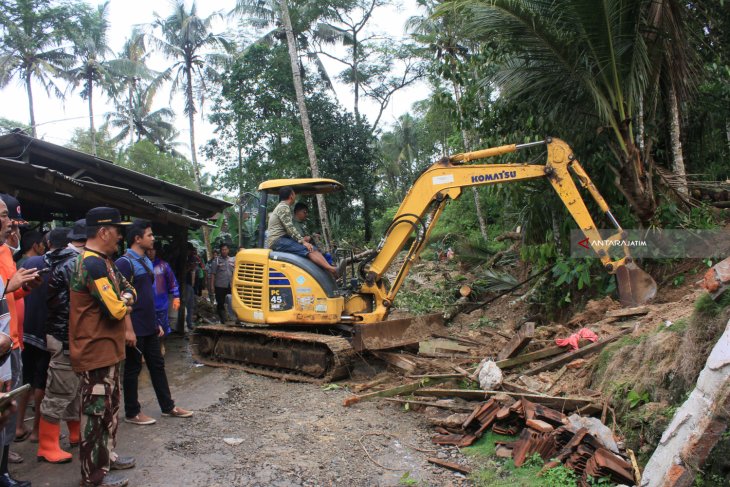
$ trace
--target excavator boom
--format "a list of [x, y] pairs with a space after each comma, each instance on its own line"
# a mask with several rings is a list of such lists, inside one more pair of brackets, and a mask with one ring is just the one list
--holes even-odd
[[[412, 264], [417, 257], [440, 215], [448, 199], [457, 199], [465, 187], [489, 185], [541, 178], [547, 178], [598, 256], [607, 272], [617, 275], [621, 301], [624, 306], [634, 306], [645, 303], [656, 295], [656, 285], [652, 278], [635, 265], [626, 244], [621, 248], [623, 255], [614, 261], [609, 252], [609, 241], [621, 240], [623, 231], [604, 200], [567, 144], [561, 140], [553, 138], [526, 144], [513, 144], [456, 155], [442, 159], [426, 170], [416, 181], [406, 196], [379, 246], [366, 276], [366, 286], [373, 290], [406, 244], [415, 230], [416, 236], [405, 261], [388, 291], [385, 301], [386, 307], [391, 304]], [[465, 164], [475, 160], [507, 154], [538, 145], [546, 145], [548, 154], [547, 163], [543, 165], [513, 163], [509, 164]], [[573, 179], [571, 171], [596, 202], [607, 218], [616, 229], [618, 233], [607, 239], [602, 238]]]

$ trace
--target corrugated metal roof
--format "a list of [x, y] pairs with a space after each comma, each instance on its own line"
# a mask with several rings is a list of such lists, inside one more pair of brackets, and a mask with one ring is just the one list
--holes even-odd
[[17, 194], [24, 204], [24, 213], [29, 213], [29, 218], [47, 220], [49, 214], [65, 214], [73, 218], [82, 216], [89, 208], [103, 204], [118, 207], [123, 213], [164, 223], [197, 227], [231, 205], [227, 202], [117, 165], [111, 162], [91, 155], [34, 138], [22, 132], [15, 132], [0, 137], [0, 190]]

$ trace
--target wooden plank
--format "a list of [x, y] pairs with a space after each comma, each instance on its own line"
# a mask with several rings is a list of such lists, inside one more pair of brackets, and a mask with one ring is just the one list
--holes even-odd
[[545, 395], [541, 393], [520, 385], [503, 379], [502, 386], [508, 393], [513, 392], [521, 393], [526, 394]]
[[515, 334], [498, 356], [498, 360], [502, 360], [516, 356], [528, 345], [534, 336], [535, 326], [535, 322], [526, 322]]
[[[523, 354], [516, 357], [510, 358], [496, 362], [497, 366], [502, 370], [515, 367], [523, 364], [532, 362], [564, 353], [566, 352], [566, 347], [561, 347], [553, 346], [534, 352]], [[587, 341], [580, 341], [579, 346], [582, 343], [587, 344]]]
[[448, 462], [437, 458], [429, 458], [426, 460], [430, 463], [458, 472], [462, 473], [467, 475], [471, 473], [471, 469], [465, 466], [460, 465], [452, 462]]
[[607, 311], [605, 315], [606, 317], [621, 318], [626, 317], [639, 316], [648, 314], [650, 310], [648, 306], [639, 306], [637, 307], [616, 309]]
[[419, 354], [458, 353], [468, 353], [470, 348], [457, 344], [454, 340], [441, 338], [436, 338], [434, 339], [426, 340], [419, 342]]
[[377, 351], [370, 352], [375, 356], [386, 362], [391, 365], [401, 369], [407, 372], [407, 373], [411, 373], [415, 371], [417, 367], [417, 364], [403, 355], [398, 353]]
[[568, 352], [558, 356], [541, 365], [534, 367], [523, 373], [523, 375], [533, 375], [547, 370], [551, 370], [564, 365], [577, 358], [600, 351], [609, 344], [627, 334], [630, 330], [626, 330], [581, 348], [577, 350]]
[[596, 398], [588, 398], [571, 396], [561, 397], [522, 393], [517, 393], [501, 391], [487, 391], [473, 390], [451, 389], [423, 388], [414, 391], [414, 395], [419, 396], [448, 397], [459, 397], [468, 400], [485, 400], [497, 394], [506, 394], [516, 398], [525, 399], [535, 403], [544, 405], [560, 411], [572, 411], [579, 408], [587, 408], [583, 411], [600, 411], [603, 406], [594, 404]]
[[[424, 386], [424, 381], [416, 381], [388, 389], [361, 395], [353, 395], [347, 398], [343, 401], [343, 405], [347, 407], [358, 402], [379, 397], [390, 397], [403, 394], [410, 394]], [[429, 384], [438, 384], [444, 380], [432, 380], [434, 379], [428, 381]]]
[[445, 409], [457, 412], [471, 412], [474, 408], [472, 407], [453, 405], [440, 404], [440, 403], [432, 401], [424, 401], [412, 399], [390, 398], [382, 398], [386, 401], [403, 404], [411, 404], [420, 405], [428, 407], [434, 407], [438, 408]]
[[350, 389], [354, 392], [358, 393], [376, 386], [381, 384], [387, 381], [392, 378], [387, 374], [383, 374], [383, 375], [373, 380], [366, 383], [352, 385]]

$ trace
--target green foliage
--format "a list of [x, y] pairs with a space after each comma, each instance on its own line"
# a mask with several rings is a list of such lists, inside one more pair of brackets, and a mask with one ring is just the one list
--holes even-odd
[[547, 470], [542, 477], [543, 485], [546, 487], [577, 487], [578, 478], [575, 472], [571, 469], [563, 465], [561, 465]]
[[709, 293], [702, 294], [695, 303], [695, 311], [700, 314], [710, 317], [715, 317], [726, 307], [730, 305], [730, 292], [725, 291], [716, 302]]
[[541, 467], [544, 465], [544, 461], [540, 455], [539, 453], [533, 453], [531, 456], [526, 459], [524, 464], [523, 465], [527, 467]]
[[587, 481], [588, 485], [592, 487], [605, 486], [609, 486], [613, 485], [612, 481], [607, 477], [601, 477], [597, 478], [589, 475], [587, 477]]
[[419, 481], [416, 479], [410, 476], [411, 472], [407, 471], [400, 478], [398, 483], [399, 485], [412, 486], [418, 485]]
[[629, 391], [629, 392], [625, 399], [628, 401], [630, 409], [634, 409], [640, 405], [650, 402], [651, 399], [648, 390], [640, 393], [633, 389]]
[[479, 329], [484, 327], [493, 328], [498, 328], [499, 325], [498, 322], [488, 317], [480, 317], [476, 322], [470, 324], [470, 328], [475, 329]]
[[[102, 126], [95, 131], [94, 137], [96, 144], [96, 156], [102, 159], [114, 162], [118, 160], [119, 154], [115, 146], [108, 133], [106, 126]], [[89, 130], [81, 129], [75, 129], [67, 147], [89, 154], [92, 154], [92, 137]]]
[[120, 165], [128, 168], [189, 189], [194, 189], [195, 185], [193, 173], [193, 168], [191, 162], [181, 157], [177, 157], [163, 152], [151, 142], [147, 140], [141, 140], [129, 148], [124, 154], [120, 161]]
[[453, 301], [448, 291], [444, 287], [445, 283], [439, 282], [433, 289], [425, 290], [421, 287], [410, 288], [407, 283], [399, 291], [395, 300], [394, 306], [399, 309], [405, 310], [412, 314], [417, 315], [427, 314], [443, 310], [447, 305]]

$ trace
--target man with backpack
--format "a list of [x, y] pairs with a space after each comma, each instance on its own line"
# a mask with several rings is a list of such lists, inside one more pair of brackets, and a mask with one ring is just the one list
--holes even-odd
[[154, 424], [156, 420], [142, 412], [138, 399], [138, 377], [141, 370], [143, 356], [145, 361], [157, 399], [163, 415], [184, 418], [191, 417], [193, 413], [176, 406], [171, 396], [165, 370], [165, 364], [160, 345], [160, 337], [164, 335], [163, 329], [157, 324], [155, 307], [154, 278], [153, 264], [146, 255], [147, 251], [154, 249], [154, 237], [150, 222], [136, 219], [128, 229], [126, 236], [128, 247], [127, 252], [115, 262], [117, 268], [136, 290], [137, 299], [132, 308], [131, 318], [137, 340], [136, 347], [127, 347], [123, 379], [123, 385], [125, 412], [125, 422], [140, 425]]

